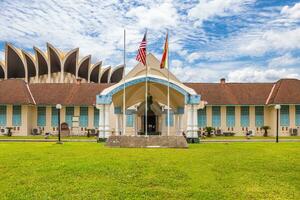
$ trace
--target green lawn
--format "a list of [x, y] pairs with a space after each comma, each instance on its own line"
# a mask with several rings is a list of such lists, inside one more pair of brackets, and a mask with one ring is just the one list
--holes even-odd
[[248, 143], [200, 144], [190, 145], [190, 149], [128, 149], [108, 148], [96, 143], [65, 143], [61, 145], [53, 143], [2, 143], [0, 145], [0, 199], [177, 199], [264, 199], [300, 199], [300, 143]]

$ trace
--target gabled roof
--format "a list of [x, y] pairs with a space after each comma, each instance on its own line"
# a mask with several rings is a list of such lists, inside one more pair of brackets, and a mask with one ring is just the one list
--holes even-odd
[[280, 79], [276, 84], [271, 94], [270, 95], [269, 101], [266, 103], [271, 104], [300, 104], [300, 80], [296, 79]]
[[300, 104], [300, 80], [296, 79], [282, 79], [275, 83], [184, 83], [189, 87], [193, 88], [197, 93], [201, 95], [201, 99], [208, 102], [208, 105], [254, 105], [277, 104]]
[[26, 82], [22, 80], [14, 79], [8, 79], [10, 80], [6, 80], [0, 81], [0, 104], [24, 104], [26, 105], [31, 104], [35, 104], [34, 99], [33, 99], [28, 86]]

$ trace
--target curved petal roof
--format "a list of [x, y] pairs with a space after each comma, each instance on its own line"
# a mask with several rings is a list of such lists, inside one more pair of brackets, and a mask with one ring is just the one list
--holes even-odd
[[50, 66], [50, 72], [53, 73], [57, 72], [61, 72], [61, 61], [59, 53], [60, 52], [51, 45], [52, 44], [47, 43], [47, 48]]
[[105, 68], [102, 74], [100, 79], [100, 83], [108, 83], [109, 79], [109, 75], [110, 73], [111, 67], [107, 67], [106, 70]]
[[38, 69], [38, 74], [39, 76], [42, 75], [48, 74], [48, 64], [47, 59], [44, 53], [39, 49], [35, 47], [34, 48], [34, 49], [36, 57]]
[[77, 48], [73, 50], [67, 53], [69, 54], [66, 54], [64, 64], [64, 72], [68, 72], [76, 76], [76, 70], [78, 54], [79, 49]]
[[25, 64], [24, 64], [22, 56], [18, 51], [18, 50], [11, 45], [10, 44], [6, 44], [6, 58], [7, 74], [7, 78], [25, 78], [26, 76]]
[[122, 66], [124, 65], [120, 66], [114, 69], [111, 75], [110, 79], [110, 83], [116, 83], [122, 80], [124, 72], [124, 66]]
[[24, 57], [26, 62], [28, 74], [28, 77], [33, 77], [37, 75], [35, 63], [34, 59], [31, 55], [24, 51], [22, 51]]
[[5, 77], [5, 71], [3, 70], [5, 70], [2, 63], [0, 61], [0, 79], [4, 79]]
[[97, 62], [99, 63], [94, 64], [92, 68], [91, 69], [90, 77], [90, 81], [95, 83], [99, 83], [99, 76], [101, 68], [102, 62]]
[[87, 80], [89, 79], [89, 68], [91, 57], [90, 55], [89, 55], [85, 57], [81, 59], [81, 60], [78, 65], [79, 66], [78, 71], [78, 77], [83, 78]]

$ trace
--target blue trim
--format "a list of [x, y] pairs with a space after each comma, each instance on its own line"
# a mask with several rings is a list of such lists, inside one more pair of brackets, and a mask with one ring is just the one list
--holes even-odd
[[[147, 81], [150, 82], [159, 83], [163, 85], [168, 86], [169, 84], [170, 88], [171, 88], [177, 91], [185, 96], [185, 103], [188, 104], [199, 104], [201, 99], [201, 96], [199, 95], [193, 95], [188, 93], [187, 91], [175, 84], [162, 79], [151, 77], [147, 77]], [[118, 92], [124, 89], [124, 85], [122, 83], [121, 85], [115, 88], [107, 94], [105, 95], [101, 95], [101, 94], [96, 96], [96, 103], [99, 104], [111, 104], [112, 102], [112, 96]], [[146, 81], [146, 77], [142, 77], [125, 83], [125, 87], [127, 88], [127, 87], [141, 83]]]

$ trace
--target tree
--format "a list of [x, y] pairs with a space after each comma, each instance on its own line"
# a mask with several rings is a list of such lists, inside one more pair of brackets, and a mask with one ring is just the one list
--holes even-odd
[[260, 128], [264, 130], [264, 135], [262, 136], [267, 137], [268, 135], [268, 130], [271, 128], [268, 126], [263, 126]]
[[215, 130], [213, 127], [205, 127], [205, 132], [207, 132], [207, 136], [210, 137], [212, 132]]

